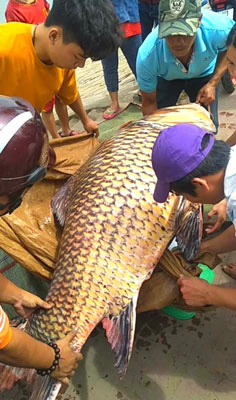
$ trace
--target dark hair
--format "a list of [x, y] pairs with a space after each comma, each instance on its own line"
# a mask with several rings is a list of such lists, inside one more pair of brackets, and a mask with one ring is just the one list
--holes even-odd
[[234, 24], [234, 25], [229, 33], [228, 38], [227, 36], [226, 46], [228, 47], [232, 45], [235, 49], [236, 47], [236, 24]]
[[[229, 160], [230, 154], [230, 147], [223, 141], [219, 140], [215, 140], [212, 148], [204, 160], [191, 172], [187, 175], [180, 179], [174, 182], [170, 183], [170, 190], [176, 192], [177, 194], [186, 193], [196, 197], [195, 187], [192, 182], [193, 178], [206, 176], [213, 175], [217, 173], [221, 170], [227, 166]], [[205, 135], [202, 141], [202, 150], [206, 147], [210, 139], [210, 135]]]
[[96, 61], [104, 58], [116, 50], [122, 43], [122, 36], [113, 6], [110, 0], [54, 0], [52, 8], [45, 22], [45, 27], [60, 26], [63, 30], [63, 43], [75, 43], [81, 47], [85, 53], [85, 57], [89, 57]]

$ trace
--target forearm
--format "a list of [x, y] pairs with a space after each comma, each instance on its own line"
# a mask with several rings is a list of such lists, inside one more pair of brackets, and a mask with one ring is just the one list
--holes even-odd
[[226, 141], [226, 143], [230, 146], [234, 146], [236, 143], [236, 130]]
[[141, 91], [142, 97], [142, 111], [144, 116], [147, 115], [151, 114], [153, 112], [157, 109], [156, 96], [156, 92], [153, 96], [153, 94], [149, 94]]
[[226, 51], [224, 52], [220, 52], [218, 56], [217, 61], [213, 75], [209, 81], [209, 83], [215, 86], [216, 87], [219, 82], [219, 81], [226, 71], [227, 69], [226, 55]]
[[232, 225], [219, 235], [211, 239], [204, 241], [201, 245], [201, 251], [212, 252], [210, 253], [219, 254], [236, 250], [236, 243], [235, 230], [234, 225]]
[[8, 345], [4, 348], [0, 350], [0, 361], [6, 364], [11, 365], [18, 367], [22, 367], [40, 369], [48, 369], [52, 364], [54, 360], [54, 350], [49, 346], [45, 344], [34, 339], [26, 333], [16, 328], [12, 328], [13, 335], [11, 340]]
[[81, 98], [79, 93], [78, 92], [78, 96], [75, 102], [69, 105], [70, 108], [79, 116], [82, 123], [84, 124], [88, 120], [88, 116], [85, 109], [84, 108]]
[[236, 289], [228, 288], [224, 288], [212, 285], [209, 285], [209, 288], [207, 298], [207, 304], [215, 305], [221, 307], [230, 308], [228, 309], [236, 310]]
[[15, 304], [15, 303], [19, 298], [22, 291], [22, 289], [21, 289], [15, 285], [10, 281], [6, 278], [4, 277], [2, 273], [0, 273], [0, 303]]

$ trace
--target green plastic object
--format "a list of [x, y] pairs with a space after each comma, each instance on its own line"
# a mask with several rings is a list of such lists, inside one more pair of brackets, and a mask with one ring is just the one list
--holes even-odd
[[[194, 312], [187, 312], [183, 310], [175, 308], [176, 307], [171, 306], [167, 306], [161, 309], [161, 311], [167, 315], [168, 315], [177, 319], [183, 320], [187, 320], [192, 318], [197, 314]], [[202, 271], [199, 277], [201, 279], [206, 280], [210, 285], [213, 281], [215, 276], [214, 271], [210, 269], [207, 265], [199, 263], [198, 266]]]

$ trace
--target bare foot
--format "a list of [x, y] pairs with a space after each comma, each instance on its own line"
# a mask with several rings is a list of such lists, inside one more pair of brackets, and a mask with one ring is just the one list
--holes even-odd
[[228, 264], [230, 265], [223, 266], [222, 269], [225, 273], [231, 277], [231, 278], [236, 279], [236, 264]]

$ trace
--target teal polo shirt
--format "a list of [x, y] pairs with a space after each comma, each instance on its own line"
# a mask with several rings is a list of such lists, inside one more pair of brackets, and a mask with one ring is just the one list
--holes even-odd
[[141, 90], [148, 93], [152, 92], [156, 89], [158, 76], [169, 81], [176, 79], [185, 79], [200, 78], [212, 74], [214, 71], [217, 59], [218, 53], [226, 50], [226, 41], [229, 33], [235, 22], [228, 17], [219, 13], [215, 13], [210, 11], [203, 11], [203, 14], [200, 27], [197, 30], [193, 53], [190, 61], [188, 70], [186, 70], [182, 63], [176, 58], [170, 50], [165, 39], [159, 39], [158, 34], [158, 27], [150, 33], [139, 49], [137, 59], [137, 78], [138, 84]]

